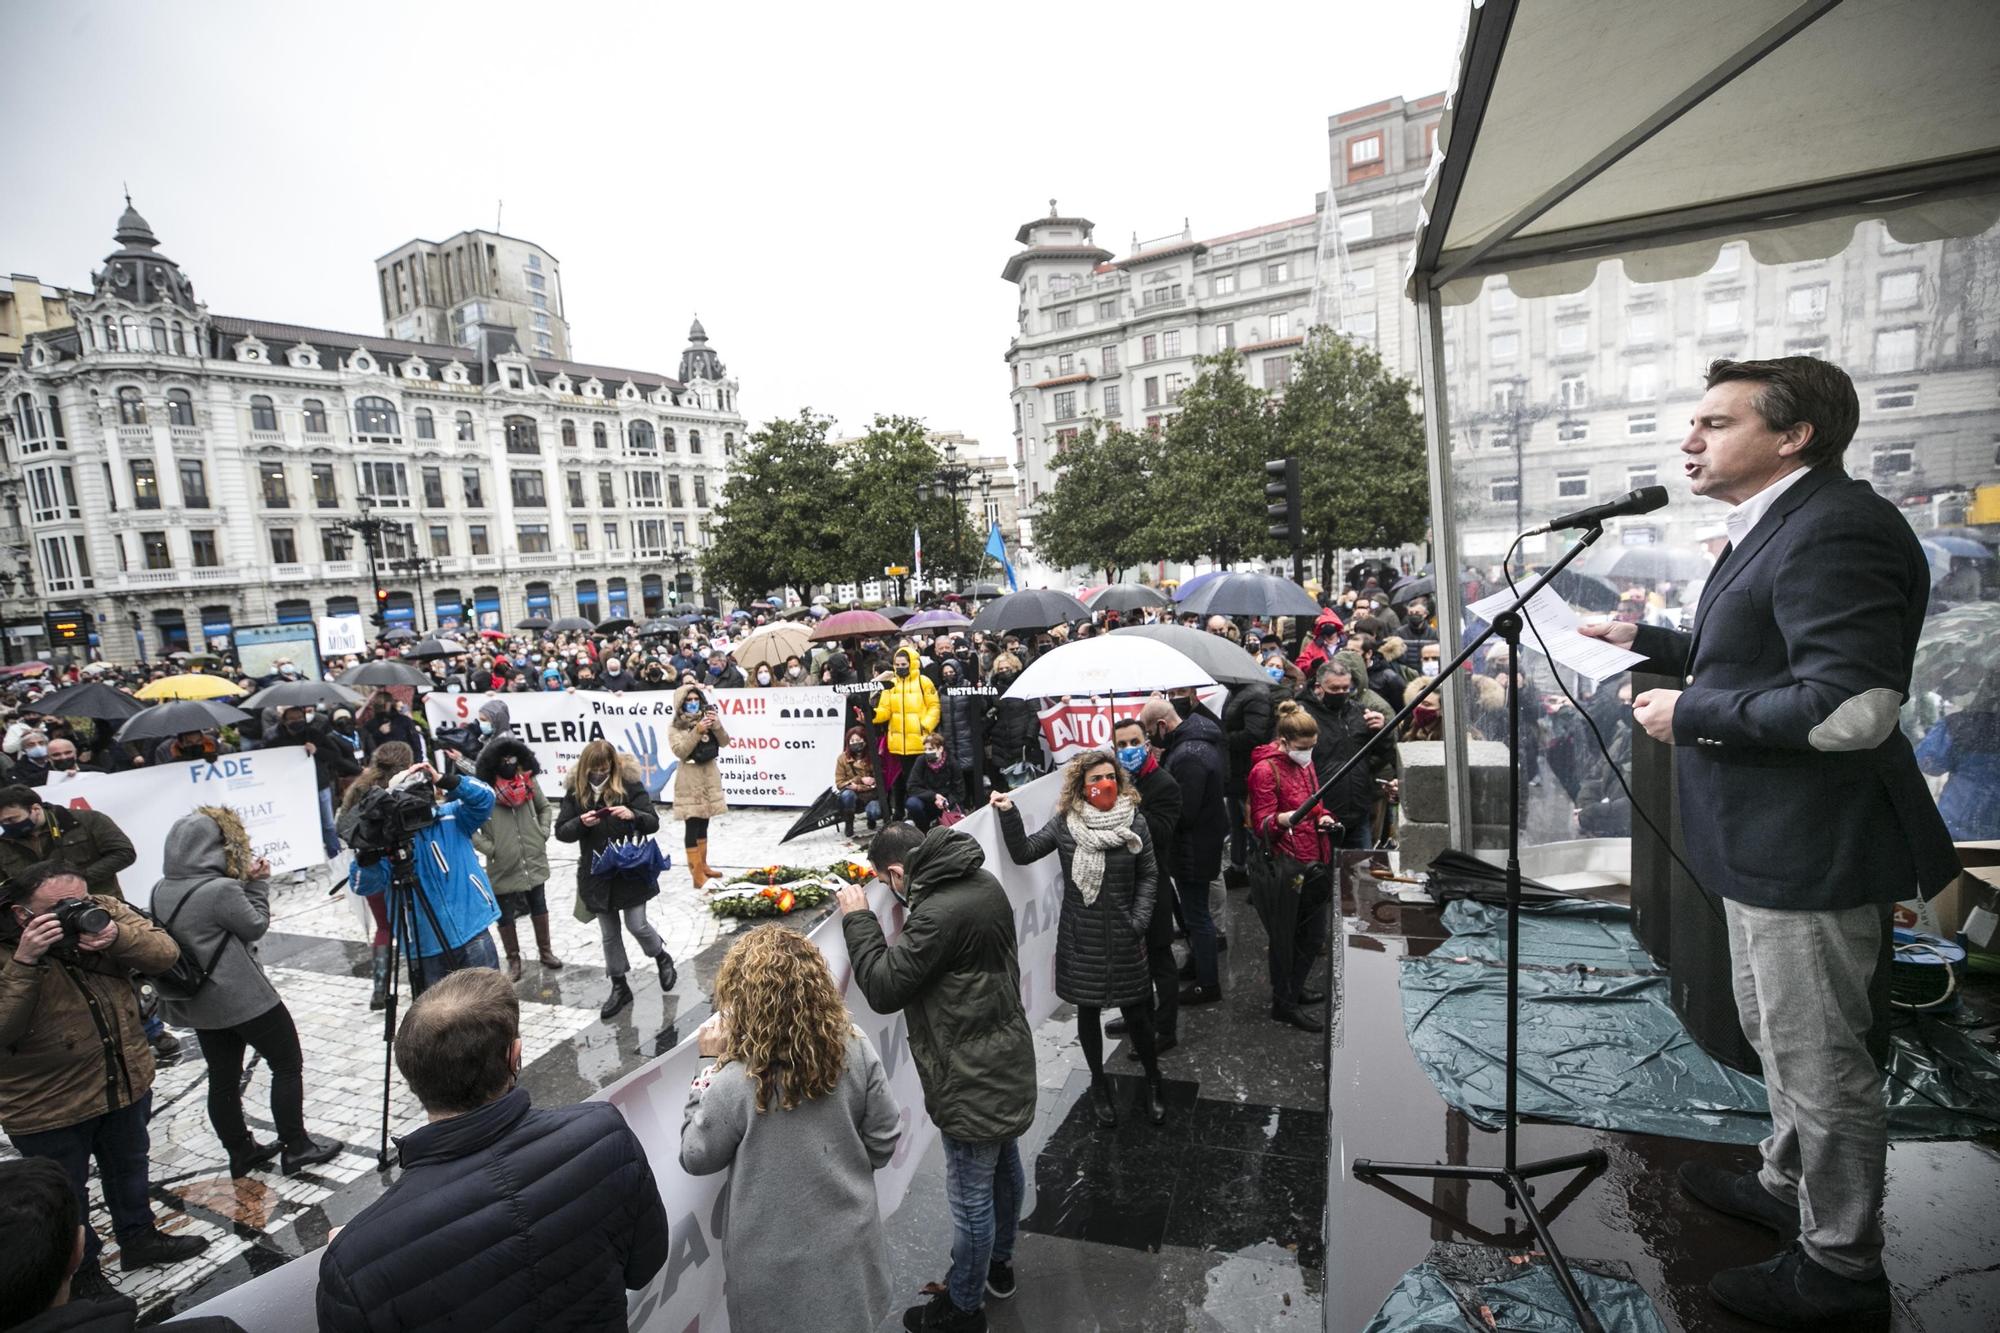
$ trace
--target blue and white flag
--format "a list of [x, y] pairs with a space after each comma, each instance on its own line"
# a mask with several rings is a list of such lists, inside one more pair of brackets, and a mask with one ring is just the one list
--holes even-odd
[[1009, 591], [1018, 591], [1018, 581], [1014, 570], [1008, 557], [1004, 541], [999, 527], [997, 523], [991, 525], [985, 549], [985, 554], [997, 560], [1004, 571]]

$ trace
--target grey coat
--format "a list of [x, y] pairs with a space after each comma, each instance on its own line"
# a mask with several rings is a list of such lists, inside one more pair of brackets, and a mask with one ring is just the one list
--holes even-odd
[[256, 1017], [280, 1003], [280, 996], [264, 973], [255, 944], [270, 928], [269, 885], [265, 879], [246, 881], [231, 877], [226, 870], [226, 845], [222, 829], [207, 815], [192, 812], [175, 822], [167, 836], [163, 857], [164, 876], [154, 887], [150, 909], [163, 925], [171, 919], [171, 933], [184, 952], [205, 968], [211, 955], [217, 956], [207, 984], [189, 1001], [159, 1000], [166, 1019], [176, 1024], [201, 1030], [227, 1029]]
[[[520, 761], [520, 771], [529, 775], [530, 801], [510, 808], [497, 799], [490, 817], [473, 835], [474, 848], [485, 858], [488, 879], [497, 895], [524, 894], [547, 882], [551, 873], [547, 847], [556, 812], [534, 778], [540, 769], [527, 745], [497, 730], [481, 751], [477, 763], [477, 777], [491, 786], [498, 782], [500, 761], [511, 754]], [[497, 699], [482, 707], [480, 716], [489, 716], [488, 710], [498, 705]], [[505, 726], [505, 709], [501, 706], [500, 726]]]
[[1000, 811], [1000, 823], [1008, 853], [1017, 864], [1027, 865], [1055, 851], [1059, 856], [1065, 881], [1058, 930], [1055, 990], [1066, 1003], [1091, 1007], [1124, 1006], [1150, 1002], [1151, 988], [1146, 942], [1160, 879], [1153, 840], [1144, 816], [1135, 810], [1132, 822], [1141, 844], [1137, 853], [1116, 846], [1105, 853], [1103, 879], [1095, 901], [1087, 904], [1071, 873], [1076, 843], [1065, 816], [1058, 813], [1033, 834], [1027, 833], [1017, 806]]
[[[850, 1030], [842, 1076], [831, 1093], [783, 1111], [774, 1096], [765, 1112], [756, 1112], [756, 1082], [741, 1064], [729, 1063], [705, 1072], [690, 1089], [681, 1140], [680, 1163], [692, 1175], [708, 1175], [728, 1168], [727, 1203], [728, 1228], [723, 1243], [729, 1323], [734, 1333], [874, 1333], [890, 1305], [890, 1277], [873, 1173], [889, 1163], [902, 1132], [902, 1112], [889, 1090], [879, 1055], [862, 1032]], [[802, 1236], [839, 1238], [820, 1261], [800, 1266]]]

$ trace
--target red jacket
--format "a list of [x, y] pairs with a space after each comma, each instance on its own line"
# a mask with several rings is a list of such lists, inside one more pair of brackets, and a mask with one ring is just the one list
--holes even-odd
[[1306, 863], [1333, 863], [1333, 841], [1315, 828], [1318, 809], [1289, 830], [1279, 831], [1274, 821], [1278, 813], [1295, 809], [1312, 795], [1318, 784], [1312, 765], [1299, 765], [1285, 756], [1282, 742], [1274, 741], [1255, 748], [1247, 781], [1252, 831], [1270, 842], [1274, 851]]
[[[1329, 607], [1321, 611], [1310, 629], [1303, 636], [1296, 663], [1310, 684], [1316, 666], [1330, 655], [1321, 645], [1318, 635], [1321, 628], [1329, 624], [1337, 631], [1344, 630], [1344, 622], [1335, 610]], [[1280, 762], [1284, 762], [1280, 755]]]

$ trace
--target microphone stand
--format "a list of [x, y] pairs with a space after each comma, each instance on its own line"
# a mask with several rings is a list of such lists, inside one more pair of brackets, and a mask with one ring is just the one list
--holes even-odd
[[1583, 1168], [1601, 1170], [1608, 1161], [1603, 1149], [1595, 1149], [1530, 1163], [1519, 1162], [1517, 1138], [1519, 983], [1518, 963], [1521, 886], [1520, 845], [1519, 658], [1524, 606], [1604, 533], [1601, 523], [1589, 526], [1567, 551], [1412, 697], [1296, 810], [1294, 820], [1302, 818], [1357, 764], [1464, 665], [1478, 649], [1498, 634], [1509, 645], [1508, 700], [1510, 769], [1509, 776], [1509, 833], [1505, 873], [1505, 898], [1507, 918], [1507, 977], [1505, 1061], [1504, 1161], [1502, 1165], [1387, 1163], [1359, 1157], [1351, 1165], [1357, 1180], [1387, 1176], [1486, 1181], [1499, 1185], [1509, 1207], [1518, 1207], [1531, 1228], [1557, 1282], [1575, 1312], [1583, 1333], [1602, 1333], [1602, 1325], [1588, 1307], [1533, 1198], [1532, 1178]]

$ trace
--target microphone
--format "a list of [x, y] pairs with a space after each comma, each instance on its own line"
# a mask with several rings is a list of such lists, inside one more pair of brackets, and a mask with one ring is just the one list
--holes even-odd
[[1569, 528], [1597, 527], [1610, 518], [1647, 513], [1665, 507], [1669, 502], [1669, 494], [1665, 486], [1653, 485], [1633, 490], [1617, 500], [1584, 508], [1561, 516], [1540, 526], [1528, 530], [1521, 535], [1529, 537]]

